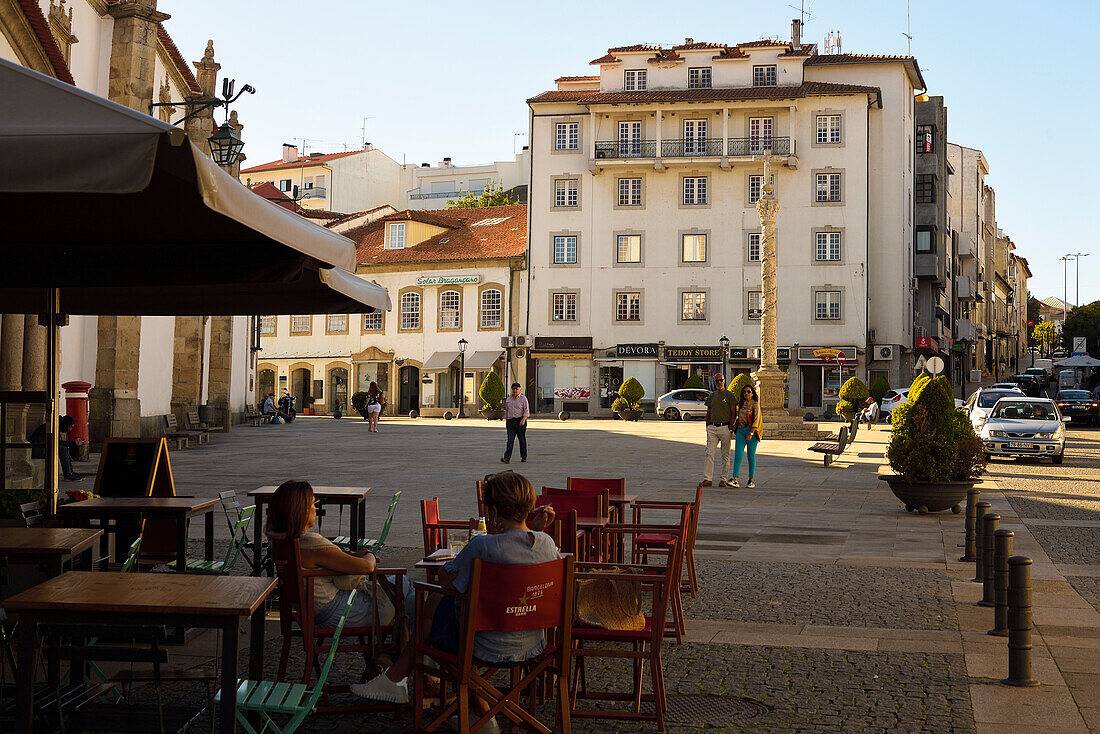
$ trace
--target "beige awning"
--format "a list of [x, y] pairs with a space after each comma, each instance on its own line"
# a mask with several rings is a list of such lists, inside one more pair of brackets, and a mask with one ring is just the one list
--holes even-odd
[[489, 370], [504, 354], [503, 350], [491, 350], [489, 351], [477, 351], [466, 356], [465, 365], [467, 370]]
[[422, 371], [440, 371], [448, 369], [460, 356], [460, 352], [456, 351], [437, 351], [430, 356], [424, 363], [422, 367]]

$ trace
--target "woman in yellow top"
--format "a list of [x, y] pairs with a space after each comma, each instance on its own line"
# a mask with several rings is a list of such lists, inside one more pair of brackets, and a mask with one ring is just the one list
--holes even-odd
[[762, 418], [757, 393], [752, 385], [746, 385], [737, 399], [737, 406], [733, 416], [731, 427], [734, 431], [735, 439], [733, 474], [730, 487], [739, 487], [739, 477], [743, 454], [748, 451], [748, 488], [755, 487], [756, 452], [757, 446], [762, 437]]

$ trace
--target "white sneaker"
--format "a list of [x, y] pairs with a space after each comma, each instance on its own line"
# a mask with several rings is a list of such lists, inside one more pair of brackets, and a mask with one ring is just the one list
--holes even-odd
[[409, 699], [407, 683], [407, 678], [395, 683], [388, 678], [385, 673], [381, 673], [365, 684], [352, 684], [349, 691], [360, 697], [374, 700], [397, 703], [408, 703]]
[[729, 481], [728, 485], [729, 487], [738, 488], [740, 487], [738, 478], [734, 477]]
[[755, 488], [756, 486], [754, 480], [750, 478], [747, 484], [747, 488]]

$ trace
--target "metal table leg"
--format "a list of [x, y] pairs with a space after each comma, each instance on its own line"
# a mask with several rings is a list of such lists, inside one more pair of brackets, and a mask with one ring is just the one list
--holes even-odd
[[213, 561], [214, 543], [214, 512], [205, 512], [205, 561]]
[[18, 734], [31, 734], [33, 721], [33, 689], [34, 657], [36, 638], [36, 625], [29, 615], [22, 615], [16, 631], [18, 664], [16, 673], [17, 691], [15, 730]]
[[236, 694], [238, 685], [237, 670], [237, 661], [239, 630], [240, 619], [232, 618], [222, 627], [222, 654], [221, 699], [219, 711], [219, 723], [218, 730], [220, 734], [225, 734], [236, 732]]
[[177, 521], [177, 546], [176, 573], [182, 573], [186, 572], [187, 545], [189, 520], [181, 517]]
[[255, 511], [252, 526], [253, 524], [252, 563], [253, 561], [252, 576], [260, 576], [262, 573], [262, 542], [261, 529], [263, 525], [263, 503], [258, 496], [255, 503]]

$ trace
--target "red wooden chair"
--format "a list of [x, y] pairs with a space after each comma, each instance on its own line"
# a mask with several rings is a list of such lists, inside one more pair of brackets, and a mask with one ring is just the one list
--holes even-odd
[[577, 528], [577, 510], [571, 510], [563, 514], [556, 514], [554, 522], [543, 530], [552, 537], [559, 550], [564, 554], [569, 554], [579, 561], [584, 559], [586, 552], [584, 539], [587, 534]]
[[469, 532], [471, 528], [471, 520], [455, 521], [442, 520], [440, 516], [439, 501], [437, 497], [430, 500], [421, 500], [421, 509], [425, 557], [439, 549], [448, 546], [448, 530], [453, 530]]
[[[608, 507], [606, 499], [606, 491], [591, 495], [572, 492], [566, 490], [543, 487], [543, 494], [536, 498], [536, 507], [552, 504], [556, 515], [566, 515], [575, 510], [579, 522], [587, 519], [608, 517]], [[605, 559], [605, 546], [604, 539], [598, 528], [585, 528], [588, 536], [586, 557], [599, 562]]]
[[[633, 520], [635, 524], [642, 523], [642, 510], [670, 510], [677, 511], [686, 505], [690, 508], [691, 515], [685, 551], [685, 564], [688, 576], [681, 584], [682, 591], [688, 591], [694, 599], [698, 589], [697, 572], [695, 565], [694, 548], [700, 518], [702, 495], [702, 487], [698, 486], [693, 503], [657, 501], [640, 501], [633, 504]], [[633, 562], [639, 562], [639, 556], [644, 557], [646, 553], [665, 554], [663, 548], [669, 539], [656, 536], [643, 536], [636, 539]]]
[[[457, 654], [437, 649], [425, 641], [418, 641], [413, 686], [415, 694], [413, 731], [436, 731], [453, 714], [457, 714], [460, 734], [478, 730], [493, 716], [500, 713], [512, 722], [541, 733], [571, 732], [568, 680], [572, 653], [573, 577], [574, 559], [569, 555], [559, 560], [533, 565], [508, 565], [475, 560], [472, 568], [470, 586], [466, 594], [423, 582], [415, 583], [417, 619], [422, 619], [427, 594], [432, 593], [455, 597], [461, 600], [460, 638]], [[550, 630], [544, 651], [532, 659], [513, 665], [484, 663], [473, 657], [475, 634], [480, 631], [515, 632], [536, 629]], [[536, 689], [546, 673], [556, 673], [557, 697], [556, 728], [551, 730], [535, 717]], [[440, 677], [441, 687], [450, 684], [455, 695], [425, 727], [423, 719], [424, 682], [427, 675]], [[470, 722], [469, 705], [473, 695], [489, 704], [489, 711], [475, 721]], [[504, 690], [489, 680], [500, 669], [509, 669], [509, 682]], [[526, 691], [528, 695], [527, 709], [521, 705], [519, 696]], [[423, 657], [433, 660], [438, 667], [429, 667]]]
[[[316, 626], [314, 607], [314, 578], [345, 575], [322, 569], [306, 569], [302, 568], [300, 542], [296, 539], [272, 542], [272, 555], [279, 584], [280, 629], [283, 638], [277, 677], [280, 682], [285, 680], [292, 637], [301, 637], [305, 651], [305, 661], [302, 683], [309, 686], [314, 672], [321, 674], [320, 656], [336, 637], [337, 628]], [[360, 652], [367, 663], [382, 649], [382, 641], [389, 637], [392, 642], [392, 653], [395, 657], [400, 644], [400, 632], [404, 627], [404, 597], [400, 590], [406, 569], [377, 569], [371, 576], [371, 597], [378, 601], [384, 593], [395, 608], [395, 617], [391, 624], [344, 628], [340, 652]], [[326, 707], [317, 709], [340, 712], [394, 710], [400, 709], [395, 704], [368, 704], [346, 707], [330, 707], [327, 692], [347, 691], [347, 686], [327, 685], [325, 699]], [[388, 582], [386, 576], [396, 576], [398, 585]], [[359, 638], [357, 643], [349, 644], [351, 638]], [[377, 618], [377, 603], [374, 611]]]
[[[580, 718], [613, 718], [632, 721], [653, 721], [658, 731], [663, 731], [666, 699], [661, 653], [671, 592], [675, 586], [680, 572], [678, 561], [680, 541], [687, 533], [687, 513], [678, 525], [641, 526], [617, 524], [606, 527], [605, 533], [633, 538], [645, 533], [664, 533], [673, 536], [673, 554], [666, 566], [579, 563], [575, 577], [578, 581], [590, 579], [606, 579], [608, 570], [617, 570], [615, 580], [638, 583], [644, 596], [650, 596], [651, 602], [642, 630], [609, 630], [574, 622], [574, 668], [570, 685], [572, 716]], [[585, 658], [612, 658], [632, 661], [632, 692], [599, 691], [588, 688], [585, 672]], [[577, 700], [610, 701], [630, 701], [633, 707], [626, 711], [578, 707]], [[644, 666], [648, 661], [651, 691], [647, 695], [642, 689]], [[642, 702], [652, 702], [653, 712], [642, 712]]]
[[[622, 497], [626, 492], [626, 478], [614, 478], [602, 479], [567, 477], [566, 487], [568, 491], [590, 494], [597, 494], [606, 490], [610, 497], [618, 496]], [[624, 510], [622, 506], [609, 503], [609, 512], [613, 522], [625, 522]]]

